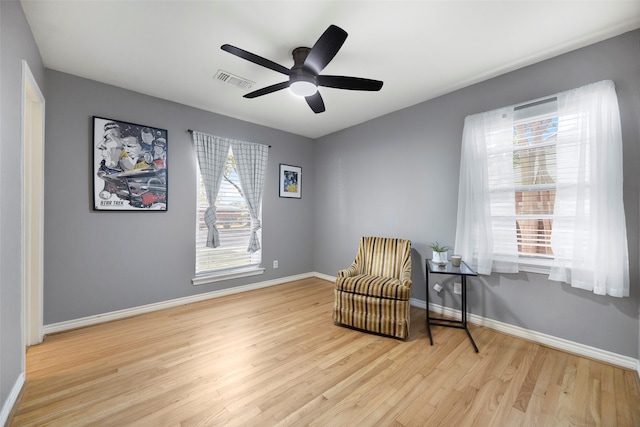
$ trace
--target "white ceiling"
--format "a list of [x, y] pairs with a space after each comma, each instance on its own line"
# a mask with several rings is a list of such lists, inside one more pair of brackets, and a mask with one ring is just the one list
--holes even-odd
[[[603, 1], [348, 1], [126, 1], [104, 0], [98, 1], [22, 0], [22, 4], [46, 67], [206, 110], [313, 138], [319, 137], [427, 100], [498, 75], [640, 27], [640, 0], [628, 1], [609, 0]], [[242, 98], [245, 93], [286, 80], [286, 76], [236, 57], [219, 49], [222, 44], [228, 43], [290, 68], [293, 64], [291, 50], [299, 46], [311, 47], [331, 23], [343, 28], [349, 35], [342, 48], [322, 73], [370, 78], [385, 81], [381, 92], [365, 92], [320, 88], [327, 109], [323, 114], [314, 114], [304, 100], [284, 90], [253, 99]], [[252, 80], [256, 85], [246, 90], [212, 79], [218, 69]]]

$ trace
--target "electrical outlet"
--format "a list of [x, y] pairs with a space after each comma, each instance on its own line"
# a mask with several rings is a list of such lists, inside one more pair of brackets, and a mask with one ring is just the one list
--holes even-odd
[[454, 294], [461, 294], [461, 282], [454, 282], [453, 290]]
[[274, 260], [273, 263], [273, 268], [276, 269], [278, 268], [278, 260]]

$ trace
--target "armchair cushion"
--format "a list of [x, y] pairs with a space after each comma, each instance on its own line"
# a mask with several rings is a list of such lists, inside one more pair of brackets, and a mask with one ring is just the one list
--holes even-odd
[[354, 293], [362, 295], [402, 300], [409, 300], [411, 291], [411, 284], [403, 284], [399, 279], [382, 277], [373, 275], [364, 274], [361, 274], [350, 277], [340, 278], [336, 281], [336, 289], [346, 292]]

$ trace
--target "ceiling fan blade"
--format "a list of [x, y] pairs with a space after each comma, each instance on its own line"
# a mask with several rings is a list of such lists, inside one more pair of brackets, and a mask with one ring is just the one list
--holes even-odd
[[243, 98], [254, 98], [281, 90], [289, 87], [289, 81], [276, 84], [262, 88], [244, 95]]
[[348, 35], [346, 31], [334, 25], [330, 25], [316, 42], [312, 48], [304, 62], [304, 68], [318, 75], [334, 57], [342, 46]]
[[382, 81], [363, 78], [344, 76], [320, 75], [317, 78], [317, 84], [320, 86], [349, 90], [372, 91], [379, 91], [383, 85]]
[[316, 94], [306, 97], [305, 98], [308, 104], [314, 112], [315, 113], [321, 113], [325, 111], [325, 106], [322, 98], [319, 92], [314, 93]]
[[283, 74], [289, 75], [291, 70], [283, 66], [267, 59], [244, 50], [228, 44], [221, 45], [221, 49], [239, 57], [264, 67]]

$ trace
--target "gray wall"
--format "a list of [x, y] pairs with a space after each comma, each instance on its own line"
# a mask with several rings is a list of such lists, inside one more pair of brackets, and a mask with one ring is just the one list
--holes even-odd
[[[424, 259], [432, 256], [428, 244], [434, 240], [453, 246], [455, 238], [460, 150], [464, 117], [469, 115], [538, 98], [604, 79], [612, 79], [616, 84], [621, 114], [624, 149], [624, 198], [630, 259], [631, 297], [621, 299], [593, 295], [589, 292], [572, 289], [569, 285], [548, 281], [544, 275], [527, 273], [484, 276], [470, 281], [469, 294], [470, 311], [481, 316], [632, 357], [639, 355], [639, 335], [638, 312], [640, 293], [638, 287], [639, 221], [640, 149], [640, 34], [639, 30], [524, 68], [316, 140], [316, 224], [314, 238], [315, 270], [332, 275], [352, 262], [361, 235], [396, 236], [413, 240], [413, 297], [422, 300], [426, 298]], [[449, 288], [438, 295], [429, 286], [431, 302], [459, 308]]]
[[[622, 116], [625, 162], [625, 202], [631, 264], [631, 298], [619, 299], [595, 296], [534, 274], [494, 275], [471, 281], [469, 300], [472, 313], [632, 357], [640, 353], [638, 270], [640, 231], [638, 227], [640, 171], [640, 30], [520, 70], [314, 141], [309, 139], [45, 69], [18, 1], [0, 1], [0, 200], [0, 402], [5, 402], [22, 369], [20, 258], [20, 109], [21, 59], [26, 59], [47, 99], [45, 177], [45, 325], [235, 286], [315, 271], [332, 275], [352, 262], [360, 235], [390, 235], [412, 239], [414, 245], [413, 298], [425, 300], [423, 259], [429, 255], [428, 243], [435, 240], [449, 244], [454, 242], [461, 134], [464, 116], [536, 98], [603, 79], [612, 79], [616, 83]], [[263, 262], [266, 274], [196, 287], [190, 284], [194, 269], [195, 185], [195, 160], [187, 128], [272, 145], [263, 206]], [[91, 205], [92, 115], [166, 128], [169, 132], [169, 211], [164, 213], [94, 212]], [[302, 200], [279, 199], [276, 188], [279, 162], [303, 167], [304, 191]], [[443, 299], [431, 293], [436, 303], [455, 306], [450, 292]], [[271, 269], [273, 259], [279, 259], [280, 269]]]
[[[47, 69], [45, 76], [47, 95], [44, 278], [44, 324], [50, 324], [241, 285], [313, 271], [312, 246], [308, 243], [312, 239], [314, 179], [313, 140], [155, 98]], [[195, 262], [196, 164], [191, 138], [185, 129], [193, 129], [221, 136], [271, 145], [263, 204], [263, 261], [266, 271], [263, 275], [196, 286], [191, 285]], [[96, 212], [92, 210], [92, 115], [168, 129], [168, 212]], [[280, 199], [277, 188], [279, 162], [302, 167], [304, 182], [303, 199]], [[271, 268], [273, 259], [279, 259], [279, 269]], [[212, 84], [210, 96], [215, 96], [216, 85]]]
[[22, 363], [24, 352], [22, 345], [21, 322], [21, 239], [21, 163], [22, 159], [21, 142], [21, 108], [22, 60], [26, 60], [39, 86], [44, 93], [43, 81], [44, 69], [38, 51], [19, 2], [13, 1], [0, 1], [0, 164], [0, 402], [4, 403], [22, 371]]

